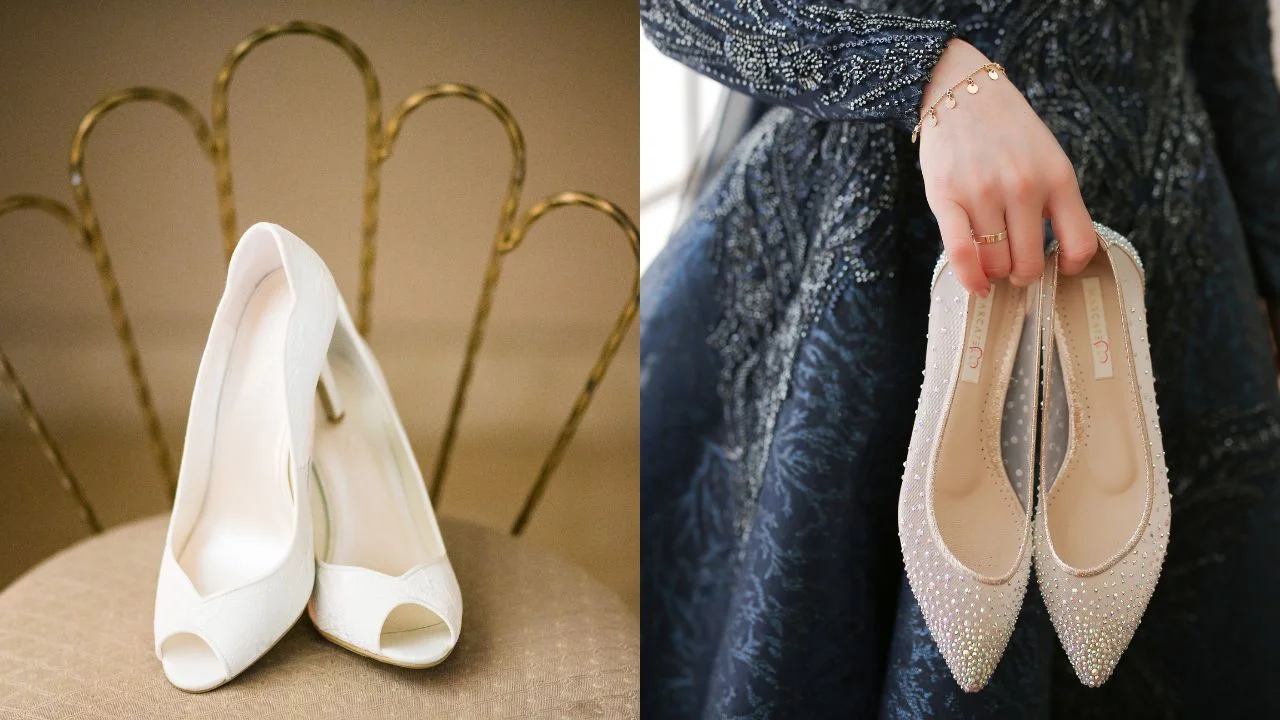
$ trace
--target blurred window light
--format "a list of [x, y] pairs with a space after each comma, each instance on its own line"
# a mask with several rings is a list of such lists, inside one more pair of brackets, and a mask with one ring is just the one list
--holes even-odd
[[661, 54], [642, 34], [640, 44], [641, 170], [640, 196], [641, 266], [642, 273], [665, 244], [673, 229], [687, 179], [694, 166], [702, 139], [713, 119], [722, 89], [713, 81], [700, 76]]

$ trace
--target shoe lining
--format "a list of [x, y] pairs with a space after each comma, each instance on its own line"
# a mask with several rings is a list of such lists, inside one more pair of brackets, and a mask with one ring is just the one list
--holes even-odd
[[332, 564], [365, 567], [393, 577], [443, 556], [445, 551], [435, 540], [435, 534], [419, 528], [430, 519], [423, 517], [422, 500], [410, 496], [422, 481], [395, 427], [392, 412], [379, 386], [361, 365], [358, 352], [337, 332], [328, 356], [338, 394], [347, 412], [341, 423], [329, 423], [317, 401], [314, 461], [323, 507], [315, 511], [318, 557]]
[[1081, 274], [1060, 278], [1055, 309], [1056, 342], [1067, 406], [1068, 439], [1063, 463], [1046, 499], [1048, 530], [1057, 556], [1070, 567], [1088, 569], [1106, 562], [1130, 540], [1143, 517], [1146, 495], [1144, 442], [1135, 383], [1126, 331], [1121, 324], [1126, 321], [1107, 251], [1100, 250]]
[[[969, 346], [978, 298], [970, 295], [966, 325], [966, 346], [962, 354], [955, 389], [939, 441], [939, 450], [934, 461], [933, 502], [935, 521], [945, 546], [964, 566], [985, 577], [1001, 577], [1009, 573], [1017, 561], [1026, 531], [1026, 512], [1006, 474], [1000, 448], [1002, 413], [1025, 317], [1025, 290], [1006, 282], [996, 282], [991, 285], [989, 325], [983, 347]], [[976, 369], [977, 382], [965, 382], [966, 372], [972, 378]]]
[[284, 345], [292, 303], [287, 277], [281, 269], [268, 274], [251, 293], [238, 323], [218, 397], [207, 489], [193, 527], [176, 559], [198, 592], [205, 596], [239, 587], [266, 575], [284, 559], [293, 540], [293, 498], [288, 484], [287, 405], [284, 389]]

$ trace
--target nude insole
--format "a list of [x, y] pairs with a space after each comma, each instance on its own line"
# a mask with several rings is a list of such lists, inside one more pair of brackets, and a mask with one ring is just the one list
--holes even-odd
[[982, 301], [970, 295], [965, 334], [965, 344], [950, 410], [943, 426], [934, 468], [933, 497], [935, 520], [946, 547], [966, 567], [985, 576], [999, 577], [1012, 570], [1025, 534], [1025, 510], [1007, 476], [1000, 455], [1001, 422], [1006, 393], [1017, 352], [1024, 315], [1025, 290], [1004, 282], [992, 282], [985, 342], [973, 343], [973, 323], [982, 321], [982, 313], [976, 312]]
[[1047, 524], [1056, 554], [1067, 564], [1078, 569], [1090, 569], [1104, 562], [1124, 547], [1140, 524], [1146, 499], [1146, 454], [1130, 361], [1130, 350], [1122, 324], [1125, 320], [1107, 254], [1100, 250], [1081, 274], [1061, 278], [1056, 301], [1056, 343], [1070, 412], [1068, 445], [1062, 466], [1047, 496]]
[[292, 303], [285, 274], [279, 269], [265, 277], [253, 291], [240, 317], [218, 399], [207, 490], [192, 530], [177, 560], [199, 593], [206, 595], [242, 586], [267, 574], [281, 563], [292, 541], [293, 513], [289, 480], [283, 359], [286, 330]]
[[414, 472], [381, 391], [367, 374], [360, 371], [349, 355], [330, 351], [329, 358], [338, 393], [346, 413], [341, 423], [330, 423], [319, 409], [316, 414], [315, 466], [323, 495], [324, 515], [317, 521], [317, 554], [329, 563], [364, 567], [393, 576], [445, 555], [430, 532], [419, 532], [417, 521], [427, 519], [413, 510], [415, 504], [422, 505], [421, 499], [409, 497], [409, 483], [422, 483], [419, 473]]

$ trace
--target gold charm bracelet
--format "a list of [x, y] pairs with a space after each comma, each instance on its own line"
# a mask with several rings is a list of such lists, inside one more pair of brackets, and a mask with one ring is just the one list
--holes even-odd
[[931, 128], [938, 124], [937, 106], [945, 101], [946, 108], [954, 108], [958, 105], [955, 93], [961, 86], [965, 86], [968, 94], [975, 94], [980, 90], [974, 79], [984, 71], [991, 80], [997, 80], [1004, 71], [1003, 67], [998, 63], [993, 62], [982, 65], [970, 74], [953, 85], [940, 97], [931, 104], [913, 129], [911, 140], [915, 143], [926, 120]]

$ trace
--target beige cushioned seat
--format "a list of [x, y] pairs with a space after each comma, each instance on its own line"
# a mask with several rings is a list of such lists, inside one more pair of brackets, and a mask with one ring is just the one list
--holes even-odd
[[572, 565], [498, 533], [464, 522], [442, 518], [442, 530], [465, 598], [464, 630], [450, 658], [435, 669], [413, 670], [391, 667], [346, 651], [322, 639], [305, 617], [253, 667], [219, 690], [191, 696], [168, 685], [151, 646], [154, 590], [168, 516], [156, 516], [112, 529], [49, 558], [0, 593], [0, 718], [83, 720], [170, 718], [627, 718], [639, 716], [638, 621], [613, 593]]

